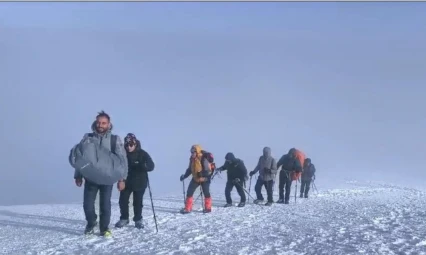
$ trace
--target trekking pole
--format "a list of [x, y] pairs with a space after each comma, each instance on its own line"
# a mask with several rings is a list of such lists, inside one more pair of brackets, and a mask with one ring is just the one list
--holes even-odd
[[201, 196], [202, 192], [200, 192], [200, 193], [195, 200], [194, 203], [196, 203]]
[[248, 193], [249, 195], [248, 202], [249, 204], [249, 200], [251, 196], [250, 195], [251, 186], [252, 180], [252, 176], [250, 176], [250, 180]]
[[205, 213], [204, 200], [203, 193], [201, 185], [200, 186], [200, 195], [202, 199], [201, 200], [203, 211], [203, 213]]
[[154, 221], [155, 221], [156, 231], [158, 234], [158, 228], [157, 221], [156, 217], [155, 210], [153, 202], [152, 194], [150, 186], [149, 178], [148, 177], [148, 173], [147, 175], [147, 181], [150, 197], [153, 213]]
[[315, 189], [317, 193], [319, 193], [317, 188], [313, 180], [312, 184], [314, 188], [314, 191]]
[[297, 187], [298, 179], [296, 179], [295, 182], [296, 182], [295, 189], [295, 204], [297, 201]]
[[[238, 187], [240, 187], [248, 194], [249, 198], [251, 197], [254, 201], [255, 199], [251, 196], [250, 192], [248, 192], [244, 187], [243, 188], [239, 182], [235, 183], [240, 186]], [[263, 209], [264, 209], [262, 205], [260, 204], [256, 204], [258, 205]]]
[[211, 178], [211, 180], [213, 180], [215, 176], [216, 176], [219, 171], [215, 171]]
[[184, 201], [184, 205], [186, 201], [185, 183], [184, 179], [182, 182], [183, 186], [183, 191]]

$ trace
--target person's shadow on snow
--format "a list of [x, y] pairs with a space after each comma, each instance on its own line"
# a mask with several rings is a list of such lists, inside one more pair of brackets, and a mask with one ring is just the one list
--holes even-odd
[[17, 221], [12, 220], [0, 219], [0, 226], [11, 226], [21, 228], [26, 228], [42, 230], [46, 230], [60, 232], [73, 235], [77, 235], [82, 236], [82, 230], [73, 229], [72, 227], [68, 228], [63, 226], [52, 226], [49, 224], [44, 225], [40, 224], [29, 223], [22, 221], [25, 220], [44, 221], [48, 222], [61, 223], [58, 225], [63, 225], [65, 224], [79, 227], [79, 229], [82, 224], [84, 227], [85, 221], [79, 220], [69, 219], [51, 216], [47, 216], [28, 214], [18, 213], [10, 211], [4, 210], [0, 210], [0, 216], [4, 216], [9, 217], [12, 219], [16, 219]]

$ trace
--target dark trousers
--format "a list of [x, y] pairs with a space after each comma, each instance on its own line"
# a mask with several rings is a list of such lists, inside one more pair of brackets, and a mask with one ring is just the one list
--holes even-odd
[[210, 198], [210, 181], [206, 181], [201, 183], [202, 184], [195, 182], [192, 178], [188, 186], [187, 193], [187, 197], [191, 197], [193, 196], [196, 189], [201, 185], [201, 187], [203, 194], [205, 198]]
[[[281, 170], [279, 176], [279, 198], [280, 200], [289, 201], [290, 197], [292, 180], [291, 179], [290, 173], [283, 170]], [[285, 190], [285, 196], [284, 193], [284, 188]]]
[[256, 195], [258, 200], [264, 200], [263, 196], [261, 192], [262, 187], [264, 186], [267, 192], [268, 203], [269, 202], [273, 203], [273, 180], [267, 181], [265, 181], [259, 177], [255, 185], [255, 189]]
[[120, 215], [120, 220], [129, 220], [129, 202], [131, 194], [133, 193], [133, 206], [134, 214], [133, 221], [138, 221], [142, 220], [143, 198], [145, 191], [147, 187], [147, 182], [145, 182], [142, 188], [135, 190], [134, 190], [127, 188], [120, 192], [119, 201], [120, 211], [121, 217]]
[[302, 180], [301, 183], [301, 187], [300, 192], [301, 196], [303, 193], [305, 197], [307, 197], [310, 189], [311, 181], [309, 180]]
[[245, 184], [236, 183], [234, 184], [232, 180], [228, 180], [226, 184], [225, 191], [225, 195], [227, 203], [230, 204], [232, 203], [231, 192], [234, 186], [235, 186], [238, 193], [240, 197], [240, 202], [246, 203], [246, 199], [245, 192], [242, 185], [244, 185]]
[[99, 199], [99, 206], [100, 216], [99, 214], [100, 221], [99, 223], [100, 231], [106, 231], [109, 227], [111, 215], [111, 198], [113, 185], [99, 185], [86, 180], [84, 187], [84, 199], [83, 206], [87, 223], [92, 226], [96, 223], [97, 217], [95, 209], [95, 202], [98, 191], [100, 192]]

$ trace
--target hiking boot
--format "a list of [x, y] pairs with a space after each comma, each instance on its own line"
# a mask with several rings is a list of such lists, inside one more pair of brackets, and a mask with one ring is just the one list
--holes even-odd
[[192, 212], [184, 208], [183, 207], [180, 211], [181, 214], [188, 214]]
[[238, 205], [238, 207], [244, 207], [245, 206], [245, 202], [240, 202]]
[[273, 202], [268, 202], [264, 205], [267, 206], [272, 206]]
[[308, 194], [305, 194], [304, 198], [308, 198]]
[[224, 205], [225, 209], [227, 207], [232, 207], [234, 205], [232, 203], [228, 203]]
[[135, 224], [135, 228], [140, 229], [144, 228], [144, 226], [142, 220], [138, 220], [140, 221], [136, 221]]
[[301, 193], [300, 196], [300, 198], [303, 198], [303, 193]]
[[192, 211], [193, 203], [193, 197], [191, 196], [192, 197], [187, 197], [185, 201], [185, 207], [179, 211], [181, 212], [179, 213], [186, 214], [187, 214], [191, 212]]
[[97, 226], [97, 222], [96, 221], [92, 224], [87, 224], [85, 229], [84, 234], [88, 235], [93, 234], [94, 234], [94, 228]]
[[284, 199], [279, 199], [276, 203], [280, 204], [284, 204]]
[[265, 201], [263, 200], [257, 199], [252, 202], [255, 204], [263, 203]]
[[100, 232], [100, 236], [107, 237], [111, 237], [112, 235], [112, 234], [111, 230], [107, 229], [108, 230], [102, 231]]
[[287, 200], [283, 203], [285, 204], [289, 204], [289, 201]]
[[204, 201], [204, 208], [203, 212], [206, 213], [210, 213], [212, 209], [211, 210], [212, 206], [212, 199], [210, 196], [209, 198], [205, 198]]
[[129, 224], [129, 220], [127, 220], [121, 219], [123, 220], [119, 220], [115, 225], [116, 228], [121, 228]]

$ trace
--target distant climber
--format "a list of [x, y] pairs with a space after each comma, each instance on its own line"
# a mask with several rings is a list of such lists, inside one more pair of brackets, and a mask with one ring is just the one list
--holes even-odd
[[315, 176], [316, 170], [314, 164], [311, 163], [311, 159], [310, 158], [306, 158], [308, 159], [305, 159], [304, 168], [301, 178], [301, 182], [300, 197], [308, 198], [308, 194], [310, 189], [310, 187], [312, 180], [315, 180]]

